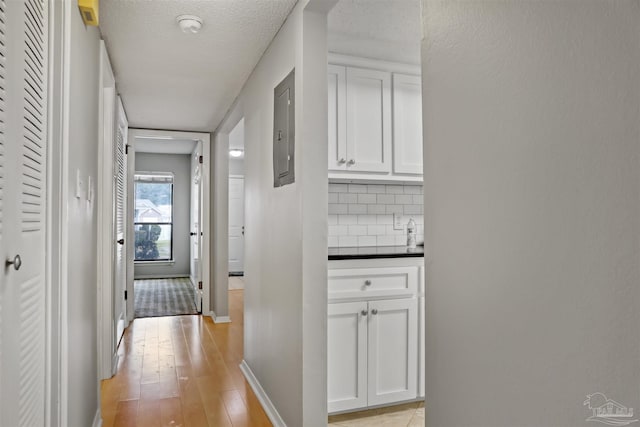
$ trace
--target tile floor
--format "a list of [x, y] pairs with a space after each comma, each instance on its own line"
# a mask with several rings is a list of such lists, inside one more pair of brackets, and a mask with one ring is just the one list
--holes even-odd
[[415, 402], [395, 406], [345, 414], [330, 416], [328, 427], [344, 427], [425, 427], [425, 411], [424, 402]]

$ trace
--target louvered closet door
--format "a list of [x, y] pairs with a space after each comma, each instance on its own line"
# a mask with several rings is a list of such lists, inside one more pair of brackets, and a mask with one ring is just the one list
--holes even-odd
[[116, 161], [114, 167], [114, 186], [115, 190], [114, 199], [116, 223], [114, 245], [115, 265], [114, 278], [115, 282], [113, 299], [114, 303], [114, 320], [115, 342], [113, 348], [115, 350], [124, 331], [125, 321], [125, 306], [124, 294], [126, 287], [126, 249], [129, 244], [125, 241], [127, 185], [126, 181], [127, 165], [126, 150], [128, 123], [120, 97], [117, 102], [116, 143], [114, 147]]
[[[45, 224], [46, 179], [47, 51], [47, 10], [45, 2], [36, 0], [0, 0], [0, 86], [0, 144], [2, 152], [0, 159], [0, 234], [0, 319], [0, 426], [44, 426], [45, 402]], [[17, 269], [17, 264], [4, 266], [6, 260], [17, 260], [16, 255], [21, 258], [21, 267]]]

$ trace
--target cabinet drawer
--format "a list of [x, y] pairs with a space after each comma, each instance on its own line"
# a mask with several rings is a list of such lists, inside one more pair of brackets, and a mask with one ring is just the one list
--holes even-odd
[[415, 267], [386, 267], [382, 268], [336, 269], [328, 270], [328, 290], [330, 299], [379, 297], [394, 296], [410, 296], [416, 294], [417, 290], [419, 268]]

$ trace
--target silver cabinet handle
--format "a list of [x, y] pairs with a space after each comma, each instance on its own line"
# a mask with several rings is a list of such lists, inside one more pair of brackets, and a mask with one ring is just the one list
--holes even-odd
[[347, 165], [351, 165], [355, 164], [355, 160], [354, 159], [350, 159], [347, 163]]
[[339, 165], [344, 164], [346, 163], [346, 159], [344, 158], [340, 158], [338, 161], [338, 163]]
[[377, 309], [372, 309], [371, 312], [373, 315], [377, 315], [378, 311]]
[[16, 271], [19, 270], [22, 264], [21, 258], [19, 254], [12, 259], [14, 260], [8, 259], [6, 261], [6, 266], [8, 267], [12, 265]]
[[367, 316], [368, 312], [367, 310], [362, 310], [361, 313], [362, 316]]
[[365, 286], [371, 286], [372, 283], [371, 280], [365, 280]]

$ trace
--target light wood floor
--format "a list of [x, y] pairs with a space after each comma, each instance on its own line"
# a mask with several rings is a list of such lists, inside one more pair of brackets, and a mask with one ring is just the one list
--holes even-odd
[[243, 290], [231, 290], [229, 294], [230, 313], [233, 323], [227, 324], [214, 324], [209, 317], [195, 316], [182, 316], [135, 319], [125, 333], [119, 348], [120, 361], [117, 375], [111, 379], [101, 382], [103, 427], [156, 427], [163, 426], [206, 427], [256, 427], [272, 425], [238, 367], [243, 357]]

